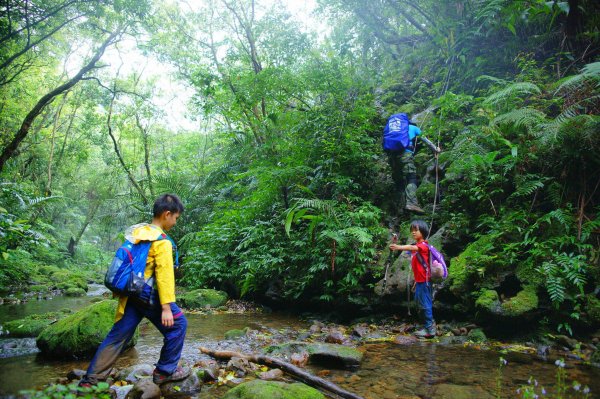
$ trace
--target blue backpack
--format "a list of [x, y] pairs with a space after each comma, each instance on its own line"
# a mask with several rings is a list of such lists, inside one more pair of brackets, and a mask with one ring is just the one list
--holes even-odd
[[388, 120], [383, 133], [383, 149], [386, 151], [401, 151], [410, 146], [409, 127], [409, 119], [406, 113], [399, 113], [391, 116]]
[[[126, 240], [117, 251], [105, 276], [104, 284], [109, 289], [116, 294], [124, 296], [134, 296], [146, 304], [153, 305], [158, 302], [158, 296], [154, 286], [155, 280], [154, 275], [147, 279], [144, 276], [148, 254], [153, 241], [144, 241], [134, 244], [128, 240]], [[175, 267], [178, 267], [178, 253], [177, 248], [173, 240], [164, 233], [156, 240], [168, 239], [172, 244], [176, 254]]]

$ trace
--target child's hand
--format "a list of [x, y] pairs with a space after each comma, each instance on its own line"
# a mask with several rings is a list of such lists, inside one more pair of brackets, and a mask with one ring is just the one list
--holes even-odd
[[389, 247], [390, 250], [392, 251], [401, 250], [401, 246], [397, 244], [391, 244]]
[[161, 321], [163, 326], [167, 327], [171, 327], [174, 325], [174, 321], [172, 312], [170, 306], [170, 304], [166, 304], [162, 305], [162, 310]]

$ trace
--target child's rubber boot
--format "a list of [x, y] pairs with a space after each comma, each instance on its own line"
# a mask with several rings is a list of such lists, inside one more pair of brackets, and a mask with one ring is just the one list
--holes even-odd
[[435, 337], [435, 331], [434, 327], [428, 328], [430, 329], [424, 328], [414, 332], [413, 334], [418, 338], [423, 338], [430, 339]]

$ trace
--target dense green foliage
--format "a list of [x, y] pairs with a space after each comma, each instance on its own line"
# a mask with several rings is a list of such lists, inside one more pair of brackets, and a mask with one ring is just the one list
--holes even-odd
[[[124, 227], [148, 218], [153, 196], [172, 191], [183, 198], [187, 209], [173, 233], [183, 252], [182, 283], [192, 288], [218, 288], [236, 296], [299, 303], [364, 306], [375, 302], [373, 286], [384, 274], [377, 257], [386, 244], [388, 224], [404, 233], [411, 216], [404, 212], [379, 140], [387, 115], [400, 110], [411, 114], [428, 137], [442, 146], [437, 190], [433, 157], [422, 149], [415, 156], [421, 182], [418, 194], [434, 233], [443, 227], [443, 251], [451, 259], [451, 278], [440, 298], [471, 310], [494, 309], [507, 317], [549, 308], [548, 321], [562, 328], [598, 322], [600, 169], [600, 61], [600, 10], [596, 1], [395, 1], [321, 0], [310, 23], [294, 17], [279, 2], [223, 1], [194, 2], [76, 2], [49, 16], [55, 2], [36, 2], [36, 16], [18, 8], [2, 10], [2, 54], [24, 53], [0, 71], [2, 138], [5, 153], [39, 98], [70, 78], [100, 46], [108, 32], [119, 32], [94, 69], [40, 110], [24, 139], [2, 167], [0, 202], [0, 285], [6, 288], [10, 282], [31, 282], [43, 265], [92, 269], [114, 248]], [[183, 128], [161, 100], [170, 91], [190, 95], [185, 114], [195, 125]], [[32, 32], [25, 17], [41, 22], [35, 38], [64, 22], [65, 26], [34, 47], [27, 48]], [[147, 65], [169, 66], [171, 77]], [[75, 37], [85, 49], [69, 47]]]

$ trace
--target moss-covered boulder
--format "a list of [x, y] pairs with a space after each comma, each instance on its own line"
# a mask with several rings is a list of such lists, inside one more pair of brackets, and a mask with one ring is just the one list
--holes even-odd
[[249, 329], [247, 326], [246, 328], [242, 329], [233, 329], [226, 332], [225, 332], [224, 336], [226, 340], [234, 340], [246, 336]]
[[355, 368], [359, 366], [363, 356], [362, 352], [355, 348], [336, 344], [322, 343], [290, 342], [284, 344], [267, 347], [265, 353], [291, 358], [292, 354], [297, 353], [308, 353], [310, 363], [323, 365], [328, 367]]
[[521, 290], [517, 295], [502, 303], [501, 307], [503, 315], [510, 317], [517, 317], [525, 314], [538, 308], [538, 302], [539, 302], [535, 287], [529, 286]]
[[488, 312], [494, 314], [498, 314], [502, 313], [500, 298], [496, 290], [483, 289], [481, 292], [475, 303], [477, 308]]
[[67, 316], [71, 311], [67, 309], [67, 311], [55, 312], [50, 312], [42, 314], [37, 314], [31, 315], [23, 319], [15, 320], [7, 322], [2, 325], [2, 330], [7, 334], [13, 337], [36, 337], [47, 327], [58, 320]]
[[317, 390], [302, 383], [294, 383], [290, 384], [282, 382], [272, 381], [254, 380], [239, 385], [227, 392], [223, 399], [253, 399], [257, 398], [266, 399], [325, 399], [325, 396]]
[[[107, 300], [91, 305], [51, 325], [42, 331], [37, 340], [37, 345], [44, 355], [60, 358], [86, 358], [92, 356], [113, 325], [117, 302], [113, 300]], [[137, 332], [132, 341], [128, 343], [127, 348], [135, 345], [137, 338]]]
[[470, 341], [478, 343], [483, 343], [487, 341], [487, 338], [483, 330], [476, 328], [477, 329], [472, 329], [468, 334], [467, 336]]
[[225, 304], [228, 300], [228, 296], [226, 292], [210, 289], [195, 289], [197, 290], [190, 291], [177, 297], [178, 302], [184, 307], [190, 309], [194, 309], [217, 308]]

